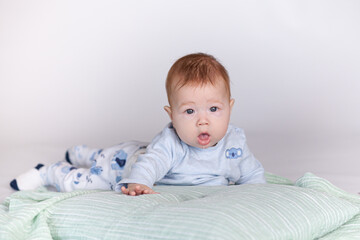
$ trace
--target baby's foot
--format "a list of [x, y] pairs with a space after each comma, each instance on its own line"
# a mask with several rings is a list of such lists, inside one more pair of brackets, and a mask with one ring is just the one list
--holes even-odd
[[10, 185], [13, 189], [18, 191], [21, 190], [33, 190], [39, 187], [44, 185], [43, 179], [41, 177], [39, 169], [43, 167], [45, 165], [41, 164], [39, 164], [34, 168], [33, 168], [17, 177], [17, 178], [11, 181]]

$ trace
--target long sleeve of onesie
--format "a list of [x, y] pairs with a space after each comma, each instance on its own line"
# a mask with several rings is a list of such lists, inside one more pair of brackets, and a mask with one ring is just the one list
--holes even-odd
[[156, 136], [147, 148], [146, 153], [139, 155], [137, 162], [133, 165], [130, 173], [128, 177], [122, 180], [118, 183], [121, 185], [129, 183], [134, 183], [143, 184], [151, 188], [157, 180], [158, 181], [164, 177], [172, 167], [175, 158], [174, 155], [176, 152], [176, 138], [178, 138], [174, 131], [166, 129]]
[[261, 164], [254, 156], [250, 151], [246, 143], [245, 142], [243, 149], [243, 158], [239, 164], [239, 167], [241, 174], [240, 178], [234, 183], [237, 184], [248, 184], [265, 183], [266, 181], [264, 175], [264, 170]]

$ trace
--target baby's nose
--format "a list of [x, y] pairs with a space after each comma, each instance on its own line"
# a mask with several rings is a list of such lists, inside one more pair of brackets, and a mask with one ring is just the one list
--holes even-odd
[[199, 116], [198, 123], [197, 123], [199, 126], [208, 125], [209, 123], [206, 113], [203, 113], [199, 114]]

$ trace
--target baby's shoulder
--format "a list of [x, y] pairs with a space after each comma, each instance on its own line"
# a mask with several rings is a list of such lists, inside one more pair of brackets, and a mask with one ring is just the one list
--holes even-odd
[[169, 124], [167, 124], [165, 128], [159, 133], [159, 138], [160, 138], [166, 141], [174, 142], [178, 142], [179, 140], [179, 138], [174, 128], [170, 122]]
[[229, 125], [228, 130], [224, 138], [223, 139], [223, 145], [226, 147], [232, 146], [236, 146], [242, 148], [245, 144], [246, 146], [246, 138], [245, 133], [243, 129], [235, 126], [233, 125]]
[[151, 145], [160, 145], [167, 148], [171, 148], [170, 149], [179, 144], [180, 144], [180, 140], [176, 133], [175, 129], [173, 128], [171, 123], [167, 125], [166, 126], [166, 127], [159, 133], [154, 137], [150, 144]]
[[234, 138], [240, 140], [238, 139], [246, 140], [246, 138], [245, 133], [243, 129], [238, 127], [231, 124], [230, 123], [227, 131], [226, 137], [231, 138], [231, 139]]

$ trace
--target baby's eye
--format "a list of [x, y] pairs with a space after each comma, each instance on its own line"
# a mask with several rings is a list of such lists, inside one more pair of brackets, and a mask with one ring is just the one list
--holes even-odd
[[218, 107], [211, 107], [210, 110], [212, 112], [216, 112], [218, 109]]
[[188, 114], [193, 114], [194, 112], [194, 110], [192, 109], [187, 109], [186, 112]]

